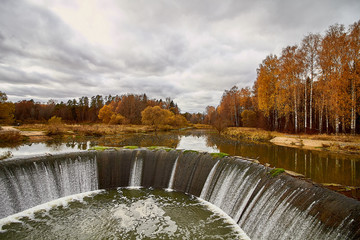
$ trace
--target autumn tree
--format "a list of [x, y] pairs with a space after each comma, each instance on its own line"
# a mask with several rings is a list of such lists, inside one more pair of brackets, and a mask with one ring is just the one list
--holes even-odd
[[255, 127], [257, 126], [256, 119], [257, 117], [255, 111], [249, 110], [244, 110], [241, 114], [242, 119], [244, 128], [245, 127]]
[[350, 81], [351, 89], [351, 133], [355, 135], [356, 128], [356, 124], [357, 104], [357, 100], [358, 92], [360, 77], [360, 20], [350, 26], [347, 36], [347, 40], [349, 51], [347, 62], [348, 76]]
[[111, 119], [111, 118], [114, 114], [114, 113], [111, 109], [109, 105], [105, 105], [100, 109], [99, 113], [98, 118], [104, 122], [102, 123], [109, 123]]
[[[312, 129], [313, 127], [313, 99], [314, 91], [313, 84], [315, 80], [319, 74], [319, 63], [318, 54], [320, 50], [321, 37], [320, 34], [314, 34], [310, 33], [302, 39], [301, 47], [300, 51], [301, 51], [303, 55], [304, 67], [304, 123], [304, 128], [305, 132], [308, 127], [307, 123], [309, 122], [309, 128]], [[309, 111], [309, 116], [307, 115]]]
[[205, 117], [204, 119], [204, 123], [207, 124], [212, 125], [214, 123], [216, 115], [216, 110], [214, 106], [207, 106], [206, 109]]
[[259, 66], [257, 73], [256, 86], [257, 84], [256, 93], [258, 105], [258, 109], [264, 113], [264, 116], [268, 118], [271, 122], [272, 129], [277, 130], [278, 128], [278, 103], [277, 99], [279, 83], [279, 72], [280, 72], [279, 68], [280, 62], [276, 55], [268, 55]]
[[226, 116], [221, 114], [219, 110], [220, 109], [216, 109], [216, 113], [214, 121], [212, 125], [218, 132], [219, 134], [224, 130], [230, 125], [230, 122], [228, 118], [226, 118]]
[[321, 50], [319, 54], [319, 57], [322, 74], [322, 81], [327, 81], [326, 87], [332, 89], [328, 91], [329, 95], [325, 97], [329, 98], [329, 103], [327, 111], [333, 116], [332, 120], [336, 133], [339, 133], [340, 122], [342, 124], [344, 132], [346, 123], [345, 119], [349, 112], [349, 96], [347, 93], [347, 89], [349, 85], [344, 70], [347, 55], [346, 44], [346, 35], [344, 25], [335, 24], [337, 25], [330, 26], [325, 35], [321, 43]]
[[0, 124], [11, 124], [14, 120], [14, 115], [15, 107], [13, 103], [9, 102], [7, 102], [7, 94], [0, 91]]
[[296, 46], [289, 46], [283, 49], [282, 54], [280, 58], [280, 65], [278, 93], [277, 100], [278, 104], [278, 108], [280, 115], [285, 117], [286, 119], [285, 127], [289, 121], [289, 117], [293, 114], [294, 122], [294, 131], [298, 132], [299, 113], [300, 91], [301, 74], [303, 71], [303, 65], [301, 52], [296, 50], [299, 48]]
[[114, 108], [113, 106], [109, 104], [110, 105], [105, 105], [100, 109], [99, 113], [98, 118], [104, 122], [102, 123], [113, 124], [121, 124], [125, 123], [126, 120], [125, 117], [118, 113], [117, 113], [113, 110]]
[[160, 125], [164, 125], [168, 123], [173, 114], [171, 111], [164, 109], [158, 106], [153, 106], [155, 107], [148, 106], [148, 107], [144, 109], [141, 113], [142, 117], [142, 123], [146, 125], [151, 125], [155, 127], [155, 130], [157, 130]]

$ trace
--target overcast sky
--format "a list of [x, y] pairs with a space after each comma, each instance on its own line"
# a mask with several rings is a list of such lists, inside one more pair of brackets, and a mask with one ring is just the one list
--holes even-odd
[[218, 105], [223, 91], [235, 85], [240, 87], [252, 86], [256, 76], [256, 68], [269, 53], [278, 54], [288, 45], [299, 44], [304, 36], [309, 33], [324, 33], [329, 26], [339, 22], [347, 27], [354, 22], [360, 20], [360, 0], [299, 0], [295, 1], [287, 0], [266, 1], [222, 0], [201, 1], [195, 0], [29, 0], [0, 0], [0, 91], [5, 92], [12, 102], [24, 99], [46, 102], [50, 99], [62, 101], [83, 96], [134, 93], [145, 93], [151, 98], [162, 98], [171, 97], [179, 106], [182, 112], [203, 112], [207, 105]]

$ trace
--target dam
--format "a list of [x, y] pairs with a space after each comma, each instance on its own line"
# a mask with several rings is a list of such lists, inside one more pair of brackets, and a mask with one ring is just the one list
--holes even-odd
[[137, 148], [139, 149], [126, 149], [80, 152], [27, 158], [9, 159], [0, 163], [0, 218], [5, 218], [41, 204], [71, 195], [105, 189], [111, 189], [125, 187], [139, 187], [147, 189], [166, 189], [191, 195], [202, 199], [216, 206], [226, 213], [246, 234], [251, 239], [360, 239], [360, 202], [331, 191], [305, 179], [298, 179], [284, 173], [278, 175], [272, 174], [270, 169], [249, 159], [238, 157], [221, 156], [221, 154], [178, 150]]

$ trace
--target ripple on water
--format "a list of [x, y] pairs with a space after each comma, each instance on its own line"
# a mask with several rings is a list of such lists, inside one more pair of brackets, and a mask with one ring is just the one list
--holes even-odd
[[180, 193], [154, 189], [132, 189], [120, 188], [116, 189], [97, 191], [70, 196], [47, 203], [0, 220], [1, 231], [0, 239], [37, 239], [45, 237], [49, 239], [69, 238], [74, 239], [157, 239], [249, 239], [234, 221], [219, 209], [209, 203], [198, 198]]

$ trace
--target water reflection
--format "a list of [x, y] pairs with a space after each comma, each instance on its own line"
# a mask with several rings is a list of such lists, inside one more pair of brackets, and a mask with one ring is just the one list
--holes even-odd
[[313, 151], [294, 148], [291, 148], [264, 143], [256, 143], [233, 141], [220, 136], [214, 132], [201, 130], [188, 131], [140, 134], [126, 134], [108, 137], [92, 138], [80, 141], [75, 139], [60, 141], [54, 141], [43, 143], [35, 143], [14, 148], [0, 148], [0, 155], [8, 151], [12, 151], [13, 157], [19, 157], [67, 152], [84, 151], [96, 145], [101, 145], [114, 147], [129, 146], [163, 146], [181, 149], [189, 149], [213, 152], [224, 152], [231, 155], [247, 157], [259, 160], [263, 164], [267, 163], [274, 167], [283, 168], [300, 173], [313, 180], [320, 183], [337, 183], [350, 186], [360, 186], [360, 158], [356, 156], [337, 154], [321, 151]]
[[320, 183], [337, 183], [350, 186], [360, 186], [360, 160], [358, 156], [354, 156], [342, 154], [338, 154], [322, 151], [315, 151], [279, 146], [273, 144], [240, 142], [228, 140], [225, 139], [216, 135], [208, 135], [208, 141], [215, 145], [220, 151], [232, 155], [241, 156], [258, 160], [263, 164], [267, 163], [274, 167], [282, 168], [300, 173], [313, 180]]

